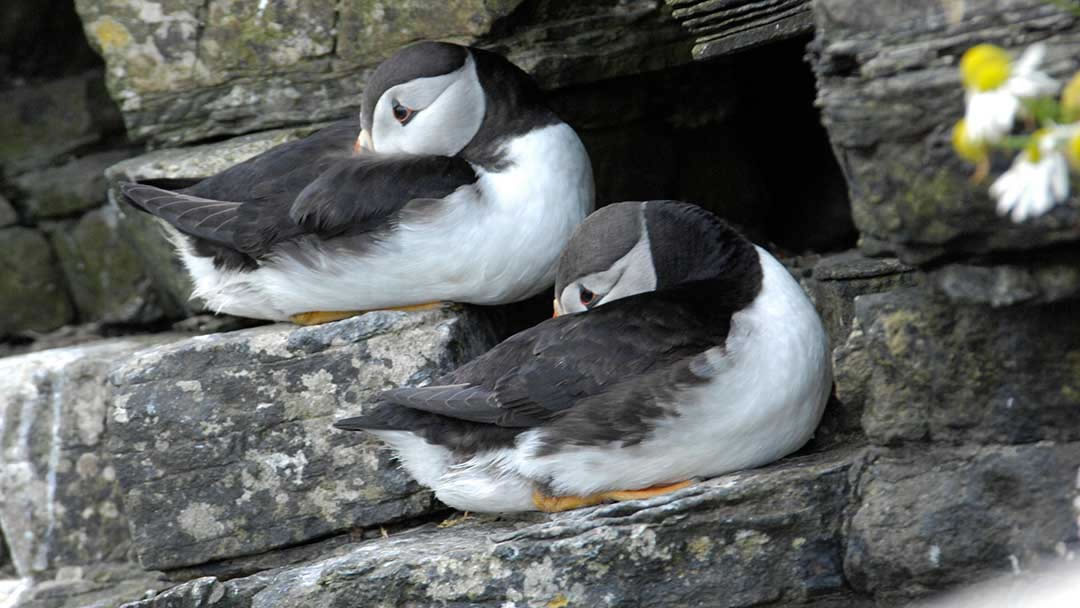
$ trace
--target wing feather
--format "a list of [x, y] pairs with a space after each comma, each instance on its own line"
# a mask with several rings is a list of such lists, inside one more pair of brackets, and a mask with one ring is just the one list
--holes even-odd
[[437, 380], [431, 387], [393, 389], [380, 395], [385, 402], [459, 420], [511, 428], [533, 427], [564, 415], [581, 402], [611, 390], [636, 377], [643, 377], [678, 364], [681, 370], [694, 357], [725, 340], [731, 316], [702, 314], [698, 311], [688, 311], [676, 293], [663, 294], [652, 292], [613, 302], [590, 312], [553, 318], [513, 336], [480, 357]]
[[174, 184], [188, 186], [177, 192], [147, 184], [121, 184], [121, 191], [135, 207], [164, 219], [185, 234], [237, 253], [253, 261], [266, 255], [281, 243], [307, 234], [327, 240], [342, 235], [365, 234], [394, 227], [400, 211], [413, 201], [429, 206], [462, 186], [474, 183], [478, 177], [470, 164], [459, 157], [363, 154], [354, 156], [351, 149], [361, 126], [355, 121], [342, 121], [300, 140], [287, 142], [192, 185], [183, 181]]

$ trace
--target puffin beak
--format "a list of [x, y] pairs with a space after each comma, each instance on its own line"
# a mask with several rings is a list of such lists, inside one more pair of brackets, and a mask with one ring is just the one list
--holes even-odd
[[561, 313], [558, 300], [556, 298], [553, 302], [553, 318], [557, 318]]
[[354, 145], [354, 154], [361, 154], [365, 152], [374, 152], [374, 146], [370, 135], [367, 131], [362, 129]]

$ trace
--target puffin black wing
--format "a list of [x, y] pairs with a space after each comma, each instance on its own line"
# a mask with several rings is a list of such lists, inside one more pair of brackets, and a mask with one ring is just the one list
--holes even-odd
[[477, 179], [469, 162], [459, 158], [432, 156], [406, 156], [352, 155], [351, 150], [359, 130], [359, 123], [346, 120], [303, 139], [281, 145], [181, 191], [173, 192], [145, 184], [121, 184], [121, 191], [135, 207], [160, 217], [187, 235], [254, 259], [267, 254], [276, 244], [308, 233], [323, 238], [369, 232], [384, 226], [410, 201], [418, 199], [438, 199]]
[[[717, 318], [689, 310], [676, 294], [652, 292], [626, 298], [582, 314], [567, 315], [551, 319], [513, 336], [482, 356], [439, 379], [432, 387], [390, 389], [380, 396], [385, 402], [455, 419], [514, 428], [537, 426], [564, 412], [583, 399], [609, 390], [621, 381], [668, 367], [724, 342], [730, 317]], [[361, 422], [353, 419], [353, 428]]]

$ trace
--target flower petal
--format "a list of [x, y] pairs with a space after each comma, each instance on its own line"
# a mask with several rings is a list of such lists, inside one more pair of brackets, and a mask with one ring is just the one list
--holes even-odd
[[1024, 52], [1014, 65], [1014, 73], [1021, 74], [1033, 72], [1043, 60], [1046, 50], [1046, 45], [1040, 42], [1030, 45]]

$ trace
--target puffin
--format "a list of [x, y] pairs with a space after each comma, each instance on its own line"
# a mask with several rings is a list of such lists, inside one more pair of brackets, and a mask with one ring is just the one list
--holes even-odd
[[160, 218], [194, 283], [194, 296], [204, 299], [212, 310], [245, 317], [310, 324], [328, 322], [375, 309], [433, 307], [444, 301], [492, 305], [524, 300], [552, 286], [559, 256], [574, 229], [594, 208], [594, 188], [590, 159], [576, 132], [547, 106], [541, 90], [525, 72], [492, 51], [426, 40], [402, 48], [376, 68], [363, 91], [360, 119], [341, 121], [299, 140], [283, 144], [207, 178], [170, 190], [165, 183], [121, 183], [121, 195], [136, 208]]
[[338, 429], [371, 433], [390, 446], [405, 469], [449, 507], [474, 512], [561, 511], [611, 501], [647, 498], [682, 488], [700, 479], [770, 463], [802, 447], [812, 436], [821, 418], [833, 381], [827, 337], [818, 313], [798, 283], [781, 263], [712, 213], [696, 205], [671, 200], [615, 203], [597, 210], [577, 228], [560, 258], [555, 283], [555, 317], [514, 335], [481, 356], [422, 387], [401, 387], [383, 392], [358, 415], [334, 422]]

